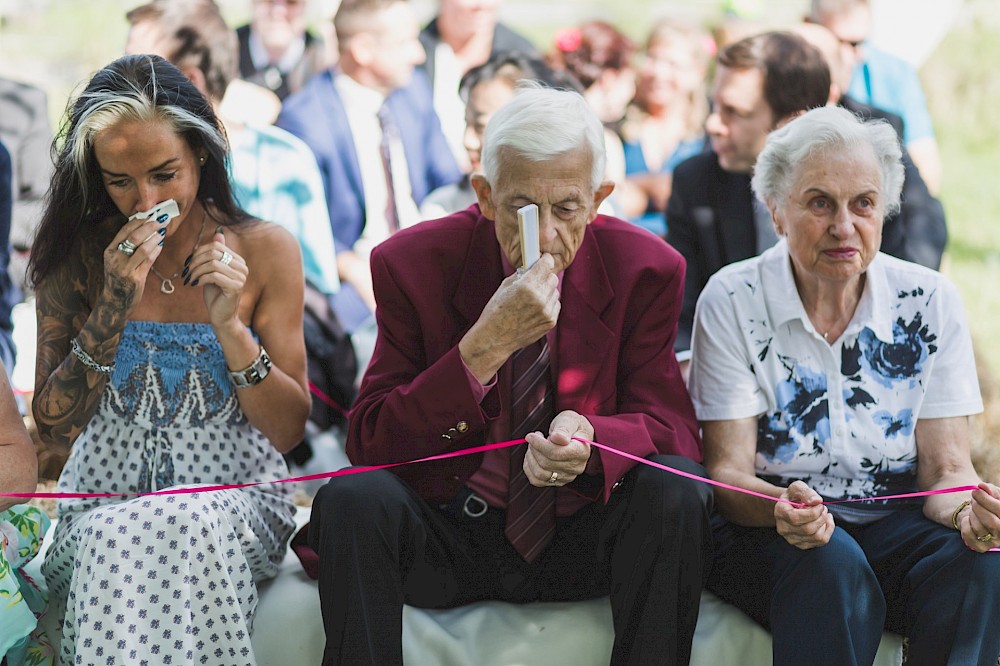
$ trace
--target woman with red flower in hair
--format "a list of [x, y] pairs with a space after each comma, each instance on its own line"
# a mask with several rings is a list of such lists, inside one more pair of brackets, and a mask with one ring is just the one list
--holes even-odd
[[635, 93], [635, 73], [632, 63], [636, 50], [631, 39], [613, 26], [603, 21], [591, 21], [576, 27], [565, 28], [557, 33], [554, 40], [555, 48], [548, 57], [553, 67], [566, 71], [579, 81], [584, 91], [584, 97], [605, 126], [605, 144], [607, 155], [606, 178], [617, 184], [613, 196], [607, 200], [608, 212], [620, 217], [627, 216], [627, 208], [622, 204], [629, 200], [636, 200], [632, 207], [645, 206], [646, 196], [640, 191], [633, 191], [626, 182], [625, 156], [619, 132], [628, 105]]

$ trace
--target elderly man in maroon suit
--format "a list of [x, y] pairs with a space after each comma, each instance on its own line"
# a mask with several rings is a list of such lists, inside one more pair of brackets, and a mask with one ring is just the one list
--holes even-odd
[[[483, 172], [472, 177], [479, 206], [399, 232], [373, 251], [371, 262], [377, 301], [378, 341], [350, 419], [348, 453], [354, 463], [366, 465], [393, 463], [524, 437], [527, 444], [433, 462], [335, 478], [317, 493], [309, 539], [319, 555], [321, 600], [327, 641], [324, 664], [401, 664], [402, 606], [451, 607], [489, 598], [513, 602], [575, 600], [610, 594], [615, 630], [613, 664], [687, 663], [711, 552], [709, 487], [588, 445], [586, 439], [697, 474], [703, 474], [697, 425], [673, 350], [683, 286], [684, 260], [661, 240], [626, 222], [596, 214], [613, 185], [604, 181], [603, 127], [577, 93], [526, 87], [492, 117], [484, 137]], [[523, 270], [517, 210], [531, 202], [538, 205], [541, 257], [529, 270]]]

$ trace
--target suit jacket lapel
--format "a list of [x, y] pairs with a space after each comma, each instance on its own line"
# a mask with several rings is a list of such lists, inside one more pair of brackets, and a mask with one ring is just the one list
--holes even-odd
[[723, 266], [756, 255], [756, 234], [753, 209], [753, 196], [750, 190], [748, 175], [728, 173], [717, 165], [718, 183], [715, 200], [717, 201], [719, 241], [723, 256]]
[[612, 341], [616, 335], [603, 323], [601, 316], [615, 295], [592, 229], [588, 228], [574, 262], [565, 272], [562, 284], [561, 309], [557, 326], [557, 344], [556, 367], [558, 371], [557, 392], [557, 409], [584, 410], [588, 405], [593, 406], [601, 396], [590, 395], [610, 352], [618, 348]]
[[335, 87], [333, 70], [327, 70], [317, 82], [319, 86], [319, 106], [321, 113], [317, 115], [326, 118], [333, 152], [340, 161], [355, 196], [363, 211], [365, 200], [361, 178], [359, 162], [344, 104]]
[[[558, 324], [555, 362], [558, 373], [557, 390], [558, 409], [569, 408], [582, 409], [589, 399], [596, 402], [599, 396], [589, 396], [609, 354], [618, 345], [609, 343], [616, 335], [601, 321], [601, 315], [615, 296], [595, 237], [589, 228], [573, 263], [563, 276], [561, 300], [562, 304]], [[452, 302], [455, 309], [463, 320], [456, 329], [455, 345], [478, 318], [503, 279], [503, 270], [493, 222], [480, 216], [471, 238], [463, 271], [458, 280]], [[501, 396], [506, 396], [509, 389], [506, 373], [500, 373]], [[559, 331], [572, 332], [563, 336]]]
[[453, 297], [452, 304], [463, 320], [456, 330], [456, 343], [479, 317], [488, 302], [503, 279], [503, 271], [500, 256], [500, 249], [496, 239], [493, 222], [480, 215], [472, 233], [462, 273], [459, 277]]

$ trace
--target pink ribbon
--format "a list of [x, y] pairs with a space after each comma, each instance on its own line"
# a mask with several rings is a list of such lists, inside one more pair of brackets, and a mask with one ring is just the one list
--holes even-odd
[[[524, 438], [488, 444], [411, 460], [379, 465], [352, 467], [338, 470], [269, 481], [261, 481], [233, 484], [223, 484], [183, 488], [173, 488], [141, 493], [65, 493], [61, 492], [35, 493], [0, 493], [0, 497], [28, 499], [37, 498], [100, 498], [160, 495], [190, 494], [251, 487], [274, 483], [289, 483], [332, 478], [414, 464], [448, 459], [506, 448], [524, 443]], [[581, 438], [574, 438], [593, 447], [672, 474], [717, 487], [775, 502], [781, 502], [797, 507], [806, 506], [800, 503], [735, 486], [670, 467], [600, 443]], [[961, 486], [948, 488], [891, 495], [824, 501], [823, 504], [832, 504], [913, 498], [975, 490], [978, 486]], [[1000, 548], [993, 548], [989, 552], [1000, 552]]]
[[[735, 486], [666, 466], [608, 446], [581, 438], [573, 438], [589, 445], [615, 454], [628, 459], [687, 478], [725, 489], [777, 502], [785, 503], [798, 508], [806, 506], [805, 504]], [[846, 503], [924, 497], [926, 496], [976, 490], [978, 486], [960, 486], [949, 488], [914, 492], [910, 493], [826, 501], [821, 503], [826, 505]]]
[[320, 389], [312, 382], [310, 380], [309, 385], [310, 392], [316, 397], [329, 407], [334, 409], [342, 415], [347, 416], [347, 411], [328, 395]]

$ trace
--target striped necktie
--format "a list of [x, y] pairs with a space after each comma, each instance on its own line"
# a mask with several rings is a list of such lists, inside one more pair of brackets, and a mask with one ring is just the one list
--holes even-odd
[[[523, 471], [523, 462], [528, 447], [525, 443], [511, 451], [505, 534], [510, 542], [526, 561], [532, 562], [551, 541], [555, 528], [555, 487], [538, 487], [531, 485]], [[512, 438], [520, 438], [531, 432], [538, 431], [546, 433], [554, 414], [555, 396], [551, 377], [547, 337], [543, 336], [539, 341], [515, 353], [512, 357], [512, 379], [510, 421]]]
[[392, 168], [391, 149], [393, 142], [398, 140], [398, 130], [387, 105], [383, 104], [378, 110], [377, 115], [382, 133], [379, 147], [386, 183], [387, 198], [385, 216], [390, 235], [394, 233], [400, 229], [398, 210], [395, 195], [395, 191]]

